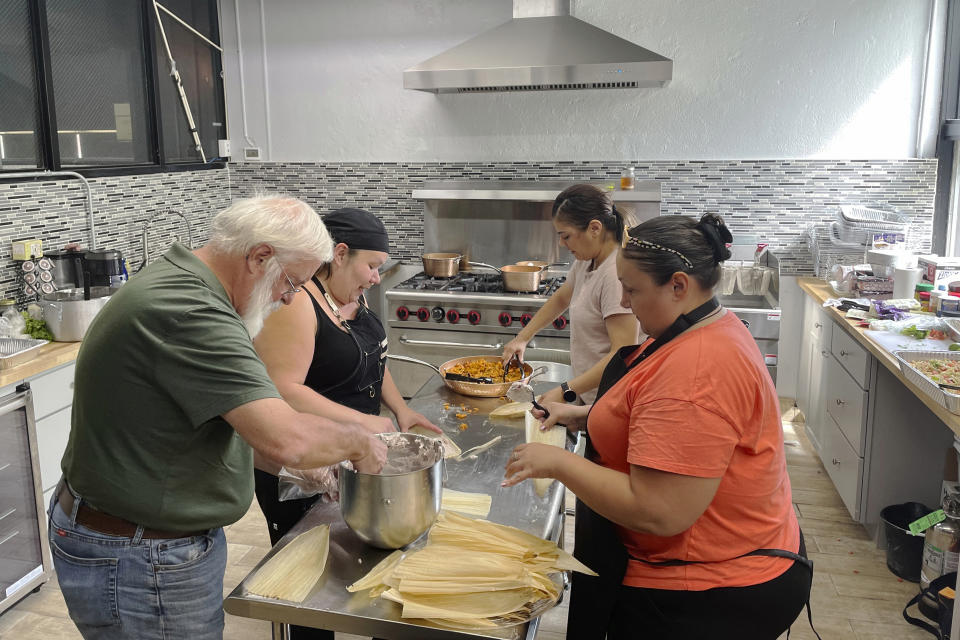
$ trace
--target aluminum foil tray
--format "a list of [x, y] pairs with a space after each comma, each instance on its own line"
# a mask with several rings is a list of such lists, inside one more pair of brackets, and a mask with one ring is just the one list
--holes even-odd
[[37, 355], [36, 351], [40, 347], [48, 343], [48, 340], [21, 338], [0, 338], [0, 369], [17, 366], [31, 359]]
[[960, 415], [960, 393], [950, 392], [939, 387], [937, 383], [911, 366], [910, 363], [915, 361], [935, 359], [946, 360], [960, 360], [960, 352], [950, 351], [941, 351], [921, 350], [911, 351], [901, 350], [892, 352], [899, 363], [901, 370], [905, 377], [951, 413]]

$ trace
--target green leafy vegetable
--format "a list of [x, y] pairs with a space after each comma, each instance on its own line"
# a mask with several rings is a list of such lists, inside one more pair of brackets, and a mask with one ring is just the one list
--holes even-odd
[[919, 329], [915, 325], [911, 325], [901, 330], [901, 334], [907, 336], [912, 337], [918, 339], [923, 339], [927, 337], [928, 331]]
[[38, 320], [33, 318], [24, 310], [21, 314], [25, 320], [25, 332], [33, 338], [37, 339], [54, 340], [52, 333], [49, 330], [44, 320]]
[[953, 343], [949, 345], [948, 349], [951, 351], [960, 351], [960, 343]]

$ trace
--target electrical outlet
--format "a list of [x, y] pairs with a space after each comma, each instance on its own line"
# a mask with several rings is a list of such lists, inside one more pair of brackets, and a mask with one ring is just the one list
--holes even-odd
[[244, 151], [244, 160], [248, 160], [257, 161], [261, 160], [261, 151], [259, 147], [245, 147], [243, 151]]
[[231, 147], [229, 139], [218, 139], [218, 145], [219, 157], [223, 158], [227, 158], [231, 156]]

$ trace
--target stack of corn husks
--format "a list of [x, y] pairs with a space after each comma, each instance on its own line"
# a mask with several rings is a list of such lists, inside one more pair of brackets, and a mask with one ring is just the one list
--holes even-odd
[[368, 574], [347, 589], [352, 592], [370, 589], [370, 597], [379, 596], [402, 604], [402, 618], [424, 618], [440, 626], [473, 629], [479, 629], [524, 622], [541, 609], [556, 602], [561, 588], [548, 574], [568, 570], [597, 575], [555, 544], [514, 528], [443, 511], [429, 534], [427, 545], [416, 551], [395, 551], [372, 569]]

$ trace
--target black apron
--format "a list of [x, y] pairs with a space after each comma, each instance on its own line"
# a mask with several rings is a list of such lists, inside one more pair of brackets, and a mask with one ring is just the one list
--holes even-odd
[[[365, 300], [361, 298], [356, 317], [350, 320], [341, 319], [339, 323], [354, 344], [357, 355], [347, 360], [352, 364], [337, 377], [337, 382], [315, 387], [308, 384], [316, 392], [331, 400], [366, 414], [376, 414], [380, 412], [382, 385], [385, 368], [387, 345], [386, 333], [380, 320], [365, 304]], [[319, 336], [320, 323], [330, 320], [308, 290], [317, 315]], [[340, 364], [326, 357], [321, 357], [325, 368], [337, 370]], [[312, 280], [330, 304], [329, 295], [316, 277]], [[320, 354], [326, 356], [332, 355], [318, 350], [326, 348], [318, 343], [315, 347], [315, 361]]]
[[[574, 556], [600, 575], [595, 577], [573, 572], [567, 628], [567, 638], [604, 640], [615, 607], [629, 560], [632, 559], [650, 564], [672, 566], [697, 563], [695, 561], [673, 560], [652, 563], [630, 555], [619, 537], [615, 524], [592, 510], [578, 498], [576, 504]], [[593, 407], [603, 395], [632, 369], [669, 341], [720, 307], [715, 297], [689, 313], [681, 315], [664, 333], [650, 344], [629, 366], [625, 360], [637, 350], [633, 345], [621, 348], [604, 369]], [[758, 549], [737, 557], [754, 556], [775, 556], [789, 558], [804, 564], [812, 570], [812, 561], [798, 554], [780, 549]], [[597, 456], [587, 433], [585, 457], [594, 462]]]

